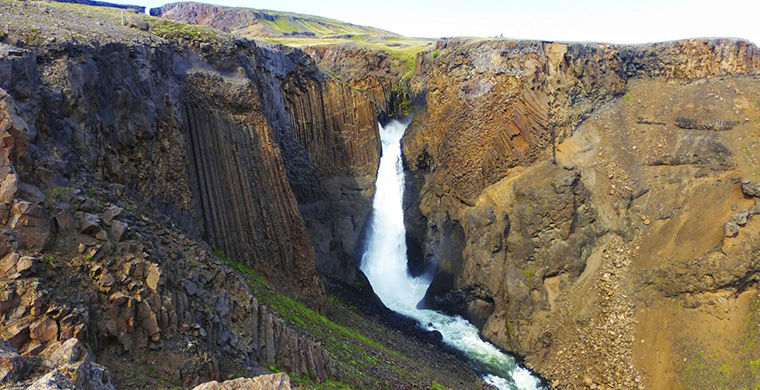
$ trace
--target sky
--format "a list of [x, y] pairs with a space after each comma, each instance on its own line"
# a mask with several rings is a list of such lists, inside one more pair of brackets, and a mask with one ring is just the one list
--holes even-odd
[[[355, 24], [373, 26], [411, 37], [423, 37], [478, 36], [482, 37], [503, 36], [507, 38], [565, 41], [589, 41], [619, 43], [641, 43], [698, 37], [733, 37], [746, 38], [760, 45], [760, 0], [508, 0], [498, 1], [476, 0], [391, 0], [364, 2], [355, 0], [204, 0], [214, 4], [295, 12], [323, 16]], [[111, 0], [115, 2], [155, 7], [162, 5], [166, 1], [148, 0]]]

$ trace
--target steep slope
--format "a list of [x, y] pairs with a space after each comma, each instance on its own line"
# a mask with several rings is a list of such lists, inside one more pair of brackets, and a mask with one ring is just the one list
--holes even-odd
[[[463, 315], [482, 327], [482, 335], [502, 347], [525, 357], [527, 364], [561, 388], [727, 388], [757, 385], [752, 361], [757, 358], [755, 314], [758, 251], [752, 194], [742, 190], [741, 179], [756, 180], [759, 95], [760, 51], [748, 42], [727, 40], [692, 40], [644, 46], [585, 45], [537, 42], [445, 40], [438, 43], [439, 55], [425, 54], [409, 86], [425, 100], [402, 142], [410, 176], [407, 205], [408, 242], [416, 269], [435, 274], [426, 304]], [[557, 164], [552, 164], [552, 138], [556, 138]], [[725, 336], [714, 336], [714, 326], [723, 329]], [[686, 317], [690, 325], [677, 325]]]

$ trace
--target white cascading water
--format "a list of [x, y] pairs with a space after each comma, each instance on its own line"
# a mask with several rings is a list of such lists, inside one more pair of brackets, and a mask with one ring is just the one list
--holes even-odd
[[540, 382], [529, 371], [517, 365], [514, 358], [502, 352], [494, 346], [480, 338], [476, 327], [461, 317], [445, 315], [437, 311], [417, 308], [431, 282], [424, 277], [412, 278], [408, 272], [402, 199], [404, 186], [400, 141], [407, 126], [397, 121], [393, 121], [379, 128], [382, 145], [382, 153], [376, 183], [371, 230], [367, 250], [363, 257], [361, 267], [371, 284], [375, 292], [388, 308], [417, 320], [423, 328], [440, 332], [443, 342], [463, 353], [488, 384], [500, 389], [518, 390], [540, 389]]

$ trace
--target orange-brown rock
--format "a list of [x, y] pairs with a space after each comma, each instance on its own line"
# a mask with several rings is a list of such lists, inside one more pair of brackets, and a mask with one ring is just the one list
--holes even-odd
[[[737, 326], [740, 321], [756, 321], [757, 282], [760, 278], [755, 204], [747, 178], [758, 173], [757, 141], [759, 52], [755, 45], [735, 40], [691, 40], [652, 45], [630, 46], [504, 42], [441, 42], [439, 57], [423, 56], [420, 63], [429, 68], [412, 86], [426, 95], [426, 106], [410, 127], [403, 142], [407, 164], [414, 173], [409, 181], [407, 225], [423, 265], [438, 266], [426, 302], [480, 323], [483, 337], [526, 358], [525, 362], [559, 388], [724, 388], [754, 386], [757, 382], [746, 359], [758, 352], [756, 346], [739, 346], [738, 339], [756, 337], [757, 325]], [[695, 368], [714, 365], [729, 360], [736, 368], [731, 376]], [[698, 355], [705, 345], [722, 352], [718, 358]], [[552, 164], [552, 128], [556, 137], [556, 164]], [[715, 336], [715, 326], [725, 330], [725, 335]], [[447, 86], [446, 76], [456, 81]]]

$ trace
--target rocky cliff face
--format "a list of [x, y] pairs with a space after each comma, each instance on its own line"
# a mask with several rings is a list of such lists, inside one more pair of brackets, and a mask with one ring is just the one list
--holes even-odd
[[[748, 304], [757, 293], [751, 286], [757, 277], [751, 220], [753, 199], [741, 191], [740, 178], [751, 180], [758, 158], [750, 152], [756, 143], [758, 48], [746, 42], [727, 40], [692, 40], [645, 46], [588, 45], [531, 42], [450, 40], [438, 42], [439, 55], [424, 54], [410, 89], [424, 98], [425, 106], [410, 125], [402, 144], [409, 173], [406, 205], [409, 252], [413, 268], [435, 274], [426, 304], [463, 315], [482, 327], [482, 336], [526, 358], [526, 363], [562, 388], [608, 387], [631, 388], [640, 385], [648, 388], [753, 385], [747, 358], [755, 352], [750, 348], [720, 357], [736, 367], [734, 377], [695, 373], [697, 348], [687, 338], [710, 339], [705, 328], [655, 330], [654, 317], [677, 320], [681, 315], [715, 321], [714, 311], [693, 309], [726, 298], [706, 297], [726, 290], [738, 297], [720, 306], [743, 318], [754, 315]], [[558, 164], [552, 164], [552, 138], [556, 138]], [[687, 209], [700, 210], [693, 221]], [[724, 340], [710, 345], [735, 346]], [[674, 356], [689, 355], [684, 362]]]
[[[354, 223], [340, 230], [355, 234], [348, 246], [356, 244], [363, 221], [368, 211], [373, 182], [360, 179], [375, 176], [378, 155], [375, 108], [367, 98], [324, 74], [301, 51], [259, 47], [252, 43], [212, 35], [191, 40], [164, 38], [124, 26], [82, 23], [81, 15], [58, 9], [8, 6], [1, 9], [10, 27], [0, 34], [0, 129], [4, 143], [0, 166], [2, 201], [2, 337], [22, 356], [49, 356], [71, 337], [87, 343], [111, 368], [124, 351], [169, 360], [157, 375], [187, 386], [228, 374], [234, 366], [248, 368], [269, 364], [324, 380], [333, 371], [327, 351], [287, 325], [265, 306], [257, 303], [240, 278], [203, 241], [267, 278], [276, 290], [299, 299], [316, 310], [325, 310], [324, 290], [317, 275], [314, 247], [300, 208], [355, 193], [355, 200], [341, 200], [339, 217]], [[346, 272], [320, 251], [324, 269]], [[345, 222], [329, 214], [321, 223], [328, 227]], [[129, 376], [117, 369], [113, 376], [123, 385]], [[57, 26], [40, 23], [51, 16], [61, 21]], [[22, 381], [32, 370], [15, 378]], [[31, 33], [26, 23], [38, 26]]]

